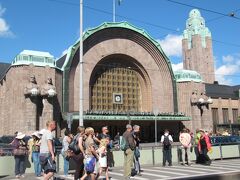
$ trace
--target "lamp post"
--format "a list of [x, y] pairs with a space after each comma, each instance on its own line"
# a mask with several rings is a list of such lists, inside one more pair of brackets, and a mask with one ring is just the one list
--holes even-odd
[[115, 18], [116, 6], [116, 0], [113, 0], [113, 22], [115, 22]]
[[79, 126], [83, 126], [83, 0], [80, 0], [80, 37], [79, 54], [79, 61], [80, 59], [79, 64], [80, 64], [79, 75], [79, 93], [80, 91], [79, 96], [80, 96], [79, 99]]
[[153, 113], [155, 118], [154, 117], [155, 123], [155, 146], [157, 146], [157, 116], [159, 112], [158, 109], [154, 109]]

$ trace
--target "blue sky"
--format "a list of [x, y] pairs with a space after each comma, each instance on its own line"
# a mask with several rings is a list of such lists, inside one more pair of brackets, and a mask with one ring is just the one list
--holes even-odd
[[[11, 62], [15, 56], [25, 49], [44, 51], [48, 51], [56, 58], [60, 57], [64, 51], [78, 39], [79, 35], [79, 0], [0, 0], [0, 62]], [[173, 0], [177, 2], [184, 2], [185, 4], [203, 8], [200, 11], [206, 22], [206, 26], [211, 30], [213, 41], [213, 51], [215, 60], [216, 76], [220, 83], [233, 85], [240, 84], [240, 0], [183, 0]], [[189, 12], [193, 7], [183, 5], [165, 0], [122, 0], [121, 6], [116, 5], [116, 21], [127, 21], [139, 27], [144, 29], [154, 38], [160, 42], [173, 63], [174, 69], [182, 67], [181, 48], [181, 37]], [[97, 26], [106, 21], [112, 21], [112, 4], [113, 0], [84, 0], [84, 29]], [[228, 14], [234, 11], [236, 18], [224, 16], [223, 14]], [[214, 11], [214, 13], [206, 10]]]

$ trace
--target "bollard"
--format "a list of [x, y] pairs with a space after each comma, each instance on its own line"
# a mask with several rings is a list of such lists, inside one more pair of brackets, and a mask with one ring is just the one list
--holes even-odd
[[152, 155], [153, 161], [153, 165], [155, 165], [155, 156], [154, 147], [152, 147]]
[[219, 146], [220, 150], [220, 157], [222, 161], [223, 159], [222, 148], [222, 144], [220, 142]]

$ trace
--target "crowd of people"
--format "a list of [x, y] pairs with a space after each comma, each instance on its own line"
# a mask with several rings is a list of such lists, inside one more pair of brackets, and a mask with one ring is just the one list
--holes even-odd
[[[211, 161], [208, 155], [207, 154], [212, 152], [211, 141], [208, 133], [201, 129], [197, 129], [195, 135], [191, 133], [189, 129], [184, 128], [180, 133], [179, 138], [181, 145], [178, 150], [178, 154], [180, 163], [182, 165], [191, 165], [191, 157], [190, 153], [194, 152], [192, 151], [194, 150], [196, 157], [196, 163], [207, 165], [211, 165]], [[161, 142], [163, 146], [163, 161], [162, 165], [165, 166], [167, 161], [169, 166], [172, 166], [172, 161], [171, 144], [173, 143], [173, 139], [171, 135], [169, 135], [169, 131], [166, 129], [164, 133], [161, 138]]]
[[[121, 137], [119, 132], [112, 141], [112, 139], [109, 134], [108, 127], [104, 126], [101, 133], [96, 133], [92, 127], [78, 127], [76, 136], [73, 135], [70, 130], [66, 129], [63, 137], [61, 153], [64, 161], [63, 169], [65, 177], [69, 176], [69, 160], [71, 159], [75, 164], [74, 169], [75, 167], [74, 180], [78, 179], [83, 180], [88, 177], [93, 180], [101, 177], [104, 175], [106, 180], [109, 180], [109, 168], [114, 165], [112, 150], [113, 146], [123, 151], [124, 159], [124, 179], [131, 179], [131, 177], [136, 175], [141, 176], [140, 155], [140, 151], [139, 147], [140, 141], [140, 126], [127, 124], [126, 130]], [[11, 144], [14, 148], [13, 152], [15, 160], [15, 172], [16, 178], [24, 177], [25, 171], [25, 160], [28, 155], [30, 155], [33, 163], [36, 177], [41, 177], [45, 180], [51, 179], [56, 171], [55, 153], [53, 132], [56, 126], [54, 121], [48, 121], [46, 125], [46, 129], [33, 133], [27, 143], [24, 138], [25, 134], [18, 132], [15, 138]], [[180, 132], [179, 139], [181, 145], [178, 150], [179, 160], [182, 165], [191, 165], [190, 153], [195, 152], [196, 158], [196, 163], [208, 165], [212, 163], [207, 153], [212, 151], [209, 135], [201, 129], [196, 131], [196, 134], [191, 133], [189, 129], [184, 129]], [[160, 143], [162, 144], [163, 158], [162, 166], [166, 166], [168, 162], [168, 166], [172, 166], [172, 147], [173, 139], [168, 130], [166, 129], [161, 137]]]

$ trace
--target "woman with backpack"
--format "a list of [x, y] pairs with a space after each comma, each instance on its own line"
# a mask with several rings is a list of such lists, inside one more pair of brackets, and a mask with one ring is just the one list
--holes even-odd
[[161, 136], [161, 142], [163, 146], [163, 163], [162, 165], [163, 167], [166, 166], [166, 161], [168, 161], [168, 165], [171, 166], [172, 166], [172, 158], [171, 145], [173, 141], [172, 136], [170, 135], [168, 130], [166, 129], [165, 128], [164, 135]]

